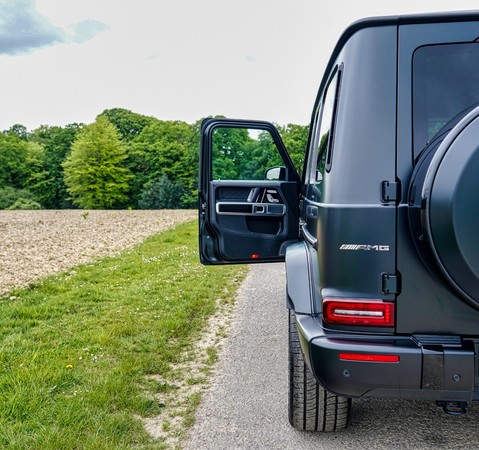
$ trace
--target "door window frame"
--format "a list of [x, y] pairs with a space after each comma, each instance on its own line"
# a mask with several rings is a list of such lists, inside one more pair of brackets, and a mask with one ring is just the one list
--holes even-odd
[[[318, 166], [320, 157], [325, 159], [324, 172], [330, 172], [332, 165], [332, 160], [337, 116], [342, 75], [345, 66], [341, 64], [335, 66], [331, 74], [324, 90], [321, 94], [314, 116], [314, 120], [313, 124], [306, 170], [304, 178], [304, 183], [308, 186], [316, 182]], [[328, 141], [323, 153], [319, 154], [320, 147], [321, 133], [324, 123], [325, 111], [328, 101], [328, 94], [330, 94], [332, 85], [334, 88], [334, 96], [332, 100], [332, 107], [328, 133]], [[310, 193], [310, 189], [306, 189], [306, 198]]]

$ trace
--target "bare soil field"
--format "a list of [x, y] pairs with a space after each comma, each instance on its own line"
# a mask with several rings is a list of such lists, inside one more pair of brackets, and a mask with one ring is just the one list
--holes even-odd
[[99, 257], [112, 255], [141, 242], [149, 236], [196, 217], [196, 210], [117, 211], [50, 210], [34, 211], [8, 211], [0, 210], [0, 295], [4, 295], [13, 288], [27, 286], [40, 277], [64, 271], [77, 264], [89, 262]]

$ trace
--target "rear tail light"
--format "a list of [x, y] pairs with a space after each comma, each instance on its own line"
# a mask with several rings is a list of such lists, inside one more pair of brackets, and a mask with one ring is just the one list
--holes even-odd
[[363, 300], [341, 299], [324, 299], [323, 304], [323, 320], [328, 323], [346, 325], [374, 326], [389, 327], [393, 327], [395, 322], [395, 304], [391, 302], [386, 302], [379, 300]]

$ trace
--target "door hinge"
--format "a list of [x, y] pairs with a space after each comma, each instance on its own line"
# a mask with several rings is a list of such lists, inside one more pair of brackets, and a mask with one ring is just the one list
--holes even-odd
[[383, 181], [381, 187], [381, 200], [383, 203], [398, 202], [400, 197], [400, 182]]
[[382, 279], [381, 285], [382, 293], [385, 294], [399, 294], [400, 292], [400, 277], [397, 275], [390, 274], [386, 273], [382, 273], [381, 275]]

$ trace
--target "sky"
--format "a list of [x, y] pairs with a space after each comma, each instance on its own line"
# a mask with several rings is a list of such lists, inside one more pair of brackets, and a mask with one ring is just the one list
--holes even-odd
[[366, 17], [425, 12], [478, 9], [477, 1], [457, 0], [295, 0], [0, 0], [0, 131], [19, 123], [32, 130], [41, 125], [65, 125], [71, 123], [92, 123], [97, 115], [107, 108], [123, 108], [163, 120], [181, 120], [191, 123], [210, 115], [223, 115], [234, 118], [261, 119], [283, 124], [291, 123], [308, 124], [317, 90], [330, 55], [343, 30], [355, 20]]

